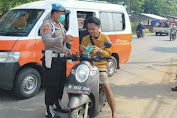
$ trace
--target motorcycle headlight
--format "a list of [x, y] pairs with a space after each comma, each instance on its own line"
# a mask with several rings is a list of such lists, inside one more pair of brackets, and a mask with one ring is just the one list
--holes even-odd
[[81, 83], [86, 81], [88, 78], [90, 70], [88, 66], [83, 64], [81, 65], [79, 65], [76, 70], [75, 76], [77, 81]]
[[14, 62], [18, 62], [19, 59], [21, 54], [20, 52], [0, 52], [0, 62], [9, 63]]

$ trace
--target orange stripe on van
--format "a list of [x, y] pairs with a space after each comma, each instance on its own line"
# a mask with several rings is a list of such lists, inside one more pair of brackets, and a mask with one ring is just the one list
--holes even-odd
[[0, 50], [11, 50], [13, 46], [16, 41], [17, 40], [0, 40]]
[[128, 61], [130, 56], [131, 50], [131, 40], [132, 34], [116, 34], [114, 35], [108, 35], [112, 43], [113, 44], [111, 49], [112, 51], [112, 53], [114, 53], [118, 54], [119, 58], [119, 65], [120, 65]]
[[31, 39], [27, 40], [17, 40], [17, 41], [14, 46], [12, 50], [13, 51], [20, 51], [21, 53], [21, 55], [19, 61], [20, 66], [24, 65], [28, 63], [36, 62], [36, 46], [35, 39]]

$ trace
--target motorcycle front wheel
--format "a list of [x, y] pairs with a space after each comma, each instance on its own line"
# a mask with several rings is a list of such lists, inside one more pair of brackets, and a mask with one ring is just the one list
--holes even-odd
[[69, 113], [68, 118], [84, 118], [85, 111], [84, 106], [79, 106], [79, 107], [71, 109], [70, 109]]
[[170, 35], [170, 41], [172, 41], [172, 35]]

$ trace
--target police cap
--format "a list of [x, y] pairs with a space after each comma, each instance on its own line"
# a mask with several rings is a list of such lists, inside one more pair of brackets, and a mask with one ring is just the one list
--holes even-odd
[[52, 9], [53, 9], [60, 12], [65, 12], [66, 14], [67, 10], [63, 5], [57, 3], [53, 3], [55, 4], [52, 4]]

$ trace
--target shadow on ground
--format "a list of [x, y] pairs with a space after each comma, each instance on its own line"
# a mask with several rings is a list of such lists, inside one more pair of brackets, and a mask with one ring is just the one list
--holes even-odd
[[177, 53], [177, 47], [170, 47], [172, 48], [168, 47], [154, 47], [150, 50], [163, 53]]

